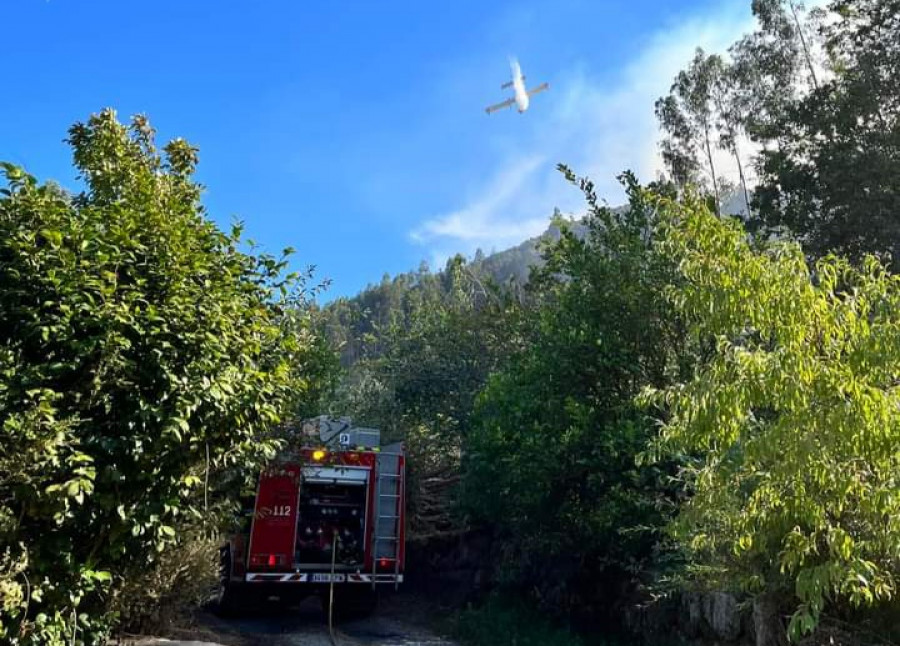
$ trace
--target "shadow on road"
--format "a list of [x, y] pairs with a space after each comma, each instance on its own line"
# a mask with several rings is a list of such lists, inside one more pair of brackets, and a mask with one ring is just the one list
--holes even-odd
[[[226, 646], [247, 646], [255, 644], [266, 646], [330, 646], [327, 627], [327, 617], [318, 598], [311, 597], [296, 605], [269, 603], [243, 612], [236, 616], [220, 617], [208, 609], [196, 614], [196, 633], [192, 638]], [[382, 600], [378, 609], [368, 618], [338, 623], [336, 632], [339, 646], [453, 646], [453, 642], [440, 637], [426, 627], [423, 612], [417, 610], [418, 604], [415, 599], [404, 595], [398, 595], [399, 599], [392, 595]]]

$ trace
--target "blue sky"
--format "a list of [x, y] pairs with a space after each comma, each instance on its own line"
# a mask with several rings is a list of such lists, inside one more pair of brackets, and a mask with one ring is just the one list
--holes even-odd
[[[452, 253], [506, 248], [542, 231], [554, 206], [576, 213], [580, 196], [553, 170], [559, 161], [591, 176], [611, 204], [622, 199], [614, 175], [629, 167], [648, 180], [659, 166], [652, 104], [698, 45], [719, 51], [750, 27], [749, 0], [599, 0], [399, 2], [214, 1], [17, 0], [5, 8], [0, 33], [5, 61], [0, 104], [0, 159], [24, 165], [32, 174], [77, 188], [68, 147], [62, 142], [69, 125], [104, 107], [115, 107], [122, 119], [140, 111], [148, 115], [163, 140], [180, 135], [200, 148], [199, 180], [207, 187], [205, 202], [212, 217], [225, 227], [236, 217], [245, 222], [247, 235], [271, 253], [294, 246], [297, 266], [316, 265], [316, 276], [334, 281], [324, 300], [354, 293], [382, 276], [416, 268], [422, 260], [438, 266]], [[537, 96], [526, 114], [508, 111], [486, 116], [482, 107], [506, 98], [498, 86], [508, 79], [508, 55], [517, 55], [530, 84], [549, 80], [551, 91]]]

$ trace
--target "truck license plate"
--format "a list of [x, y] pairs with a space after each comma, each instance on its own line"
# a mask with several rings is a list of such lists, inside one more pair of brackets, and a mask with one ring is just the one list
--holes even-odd
[[[312, 582], [321, 583], [328, 583], [332, 581], [332, 575], [328, 573], [312, 573]], [[333, 574], [333, 581], [336, 583], [345, 582], [345, 574]]]

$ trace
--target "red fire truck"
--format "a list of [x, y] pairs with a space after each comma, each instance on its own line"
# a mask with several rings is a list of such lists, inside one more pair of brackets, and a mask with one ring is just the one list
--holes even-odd
[[378, 586], [398, 586], [403, 580], [404, 559], [405, 465], [404, 447], [401, 443], [380, 447], [378, 430], [352, 428], [346, 418], [338, 420], [323, 417], [312, 421], [318, 433], [309, 433], [310, 423], [305, 424], [305, 436], [318, 435], [315, 441], [270, 463], [260, 474], [255, 498], [247, 508], [247, 523], [221, 548], [219, 607], [225, 611], [235, 611], [269, 598], [288, 603], [312, 594], [320, 594], [326, 605], [332, 588], [335, 612], [345, 616], [365, 614], [374, 608]]

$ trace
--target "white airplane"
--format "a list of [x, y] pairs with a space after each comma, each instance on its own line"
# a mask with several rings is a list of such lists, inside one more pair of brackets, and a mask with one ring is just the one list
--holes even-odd
[[524, 83], [525, 76], [522, 74], [520, 66], [516, 59], [511, 58], [510, 63], [512, 75], [512, 80], [501, 85], [501, 89], [506, 89], [512, 87], [514, 91], [514, 96], [501, 103], [490, 106], [486, 108], [487, 114], [516, 104], [520, 114], [528, 109], [530, 102], [530, 97], [549, 88], [549, 84], [545, 82], [531, 90], [526, 91]]

